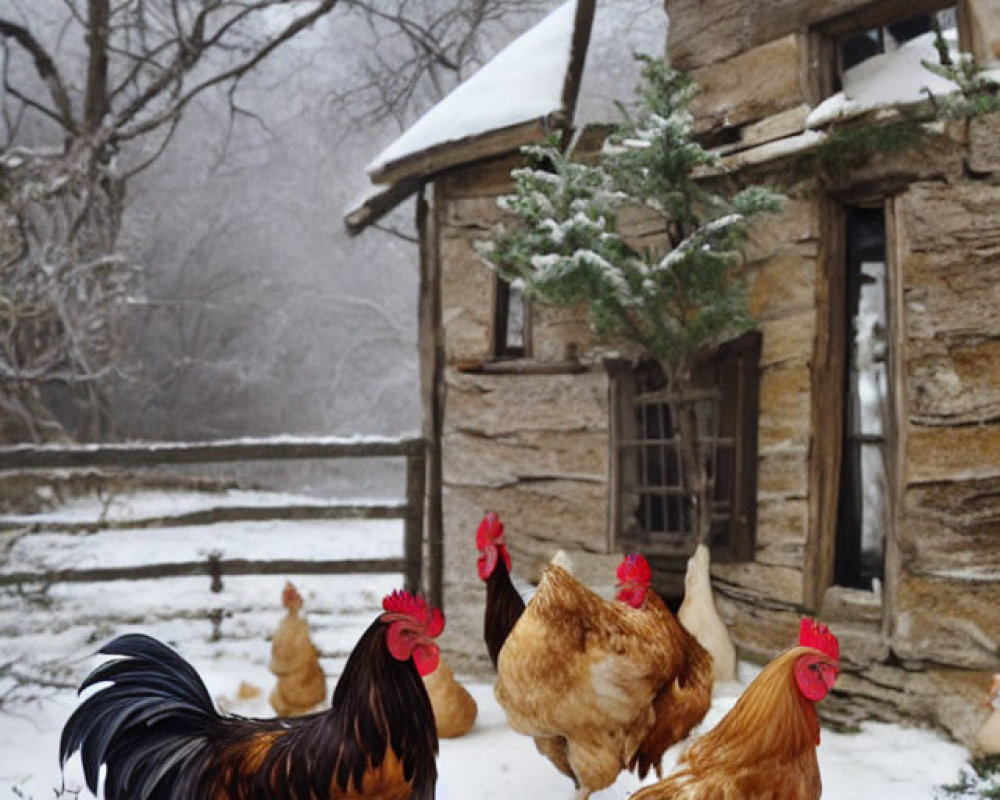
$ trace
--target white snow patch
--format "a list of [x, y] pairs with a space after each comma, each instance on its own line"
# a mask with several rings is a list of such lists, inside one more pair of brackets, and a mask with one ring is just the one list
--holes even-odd
[[436, 146], [538, 119], [562, 109], [562, 91], [568, 68], [576, 10], [576, 0], [567, 0], [535, 26], [518, 38], [420, 118], [403, 134], [378, 155], [367, 167], [369, 175], [392, 163]]
[[[48, 798], [63, 784], [57, 757], [60, 730], [77, 703], [74, 688], [97, 662], [92, 654], [100, 644], [121, 633], [143, 630], [171, 644], [195, 666], [217, 703], [234, 713], [250, 716], [270, 716], [266, 698], [275, 679], [268, 670], [269, 640], [283, 614], [279, 600], [283, 576], [226, 577], [223, 593], [211, 593], [206, 576], [186, 578], [95, 584], [54, 584], [43, 596], [9, 590], [0, 593], [0, 664], [11, 667], [0, 678], [0, 798]], [[859, 797], [890, 797], [894, 800], [933, 800], [935, 786], [955, 779], [969, 752], [927, 731], [882, 724], [865, 724], [859, 734], [840, 734], [824, 730], [818, 753], [826, 800], [853, 800]], [[441, 800], [505, 800], [513, 795], [528, 798], [572, 798], [572, 784], [536, 752], [532, 740], [511, 730], [487, 683], [465, 681], [480, 707], [476, 725], [468, 736], [441, 742], [437, 798]], [[295, 577], [331, 689], [352, 647], [379, 610], [381, 596], [402, 583], [399, 575]], [[271, 537], [293, 552], [313, 548], [311, 525], [293, 524], [245, 539], [242, 555], [254, 559], [271, 550]], [[741, 663], [739, 680], [718, 685], [712, 708], [696, 735], [716, 725], [759, 670]], [[337, 556], [363, 549], [372, 556], [382, 547], [353, 521], [330, 522], [331, 547], [346, 547]], [[78, 557], [122, 560], [114, 551], [119, 532], [79, 538], [94, 543], [93, 554], [74, 547]], [[593, 800], [624, 800], [641, 785], [634, 775], [622, 774], [612, 786], [593, 795]], [[65, 786], [71, 796], [84, 785], [78, 757], [66, 765]], [[171, 555], [172, 537], [151, 541], [147, 554], [151, 562]], [[203, 612], [210, 607], [221, 612], [223, 640], [215, 641]], [[13, 675], [52, 677], [54, 685], [18, 688]], [[237, 700], [236, 691], [243, 680], [261, 689], [261, 696], [249, 701]], [[680, 748], [673, 748], [663, 761], [666, 772], [673, 768]], [[38, 539], [40, 550], [58, 550], [54, 539]], [[167, 497], [153, 496], [148, 505], [172, 505]], [[368, 523], [390, 530], [395, 523]], [[531, 587], [518, 586], [530, 599]], [[81, 790], [79, 800], [93, 798]]]
[[[952, 94], [958, 88], [955, 83], [928, 70], [921, 62], [940, 63], [939, 55], [935, 47], [935, 33], [929, 32], [906, 42], [896, 51], [873, 56], [845, 72], [843, 80], [844, 89], [821, 102], [807, 117], [806, 126], [810, 128], [820, 127], [836, 120], [856, 116], [870, 110], [926, 100], [928, 90], [936, 96]], [[946, 36], [953, 60], [960, 58], [955, 31], [947, 31]]]

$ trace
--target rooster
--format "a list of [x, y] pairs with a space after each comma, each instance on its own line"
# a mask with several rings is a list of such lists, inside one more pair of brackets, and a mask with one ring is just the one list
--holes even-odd
[[815, 703], [824, 698], [833, 687], [839, 672], [839, 643], [825, 625], [802, 619], [798, 645], [778, 655], [747, 688], [734, 706], [715, 728], [696, 741], [679, 761], [679, 769], [665, 780], [632, 794], [632, 800], [816, 800], [821, 797], [821, 781], [816, 754], [820, 731]]
[[433, 640], [443, 631], [444, 616], [418, 596], [396, 591], [383, 598], [383, 612], [369, 626], [348, 658], [328, 711], [286, 719], [251, 719], [217, 714], [200, 676], [176, 652], [142, 633], [118, 637], [99, 651], [116, 658], [99, 666], [83, 681], [80, 691], [99, 683], [111, 683], [85, 699], [66, 722], [60, 742], [61, 765], [79, 749], [87, 787], [96, 794], [101, 765], [105, 763], [104, 800], [340, 800], [366, 798], [374, 800], [432, 800], [435, 790], [438, 743], [432, 710], [421, 676], [435, 670], [440, 654]]
[[540, 752], [577, 784], [579, 799], [610, 785], [624, 768], [637, 768], [643, 777], [651, 765], [658, 768], [663, 752], [701, 720], [709, 707], [712, 681], [710, 657], [648, 588], [648, 564], [631, 556], [618, 571], [622, 587], [616, 602], [606, 601], [581, 584], [560, 566], [549, 564], [530, 603], [525, 607], [509, 579], [510, 560], [503, 537], [503, 526], [494, 514], [487, 514], [477, 533], [480, 577], [488, 584], [484, 635], [498, 673], [495, 694], [513, 729], [533, 737]]

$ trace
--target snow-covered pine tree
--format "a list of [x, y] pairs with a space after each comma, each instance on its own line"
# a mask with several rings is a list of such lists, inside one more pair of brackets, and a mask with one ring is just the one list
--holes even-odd
[[[697, 405], [692, 400], [692, 370], [696, 354], [751, 326], [741, 269], [749, 222], [758, 214], [779, 210], [782, 197], [767, 189], [753, 185], [727, 198], [710, 190], [696, 178], [697, 171], [716, 164], [716, 157], [702, 148], [693, 135], [693, 120], [687, 106], [697, 87], [688, 76], [665, 66], [659, 59], [639, 55], [644, 64], [639, 103], [631, 113], [622, 107], [624, 121], [608, 140], [596, 164], [573, 161], [573, 144], [563, 152], [554, 140], [523, 148], [529, 164], [512, 172], [516, 192], [500, 199], [500, 206], [520, 222], [484, 244], [482, 251], [504, 278], [522, 285], [527, 298], [552, 304], [585, 306], [594, 332], [603, 339], [625, 338], [661, 363], [681, 450], [685, 485], [690, 497], [697, 542], [708, 543], [710, 528], [708, 471], [699, 455]], [[665, 254], [638, 251], [617, 232], [618, 210], [625, 204], [641, 204], [661, 214], [669, 248]]]

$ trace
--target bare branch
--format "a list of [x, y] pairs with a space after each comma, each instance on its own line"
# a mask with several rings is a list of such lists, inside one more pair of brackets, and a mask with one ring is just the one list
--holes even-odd
[[[37, 74], [47, 86], [52, 100], [56, 107], [56, 112], [46, 112], [61, 124], [64, 128], [72, 133], [77, 133], [77, 126], [74, 119], [71, 102], [63, 81], [53, 60], [46, 50], [28, 29], [8, 19], [0, 18], [0, 36], [14, 40], [28, 53], [32, 56]], [[40, 109], [40, 105], [34, 104]]]
[[[155, 97], [159, 95], [170, 80], [190, 70], [201, 56], [203, 51], [189, 50], [188, 59], [177, 62], [139, 98], [116, 116], [114, 124], [117, 139], [123, 141], [132, 139], [150, 132], [169, 120], [173, 114], [181, 110], [194, 98], [213, 86], [230, 81], [251, 71], [282, 45], [325, 15], [336, 6], [339, 0], [322, 0], [316, 9], [288, 24], [283, 30], [241, 63], [204, 80], [182, 95], [167, 109], [128, 128], [124, 127]], [[204, 15], [200, 13], [199, 18], [202, 29], [205, 21]]]
[[108, 52], [110, 13], [109, 0], [88, 0], [87, 42], [89, 59], [84, 107], [84, 129], [89, 132], [96, 130], [101, 123], [108, 109]]

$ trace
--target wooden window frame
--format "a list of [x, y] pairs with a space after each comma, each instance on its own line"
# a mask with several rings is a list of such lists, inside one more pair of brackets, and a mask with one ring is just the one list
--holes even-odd
[[[899, 326], [902, 316], [896, 224], [896, 201], [893, 196], [847, 195], [826, 198], [821, 216], [821, 244], [816, 285], [817, 325], [811, 371], [811, 433], [808, 474], [808, 529], [804, 555], [803, 602], [806, 609], [821, 613], [832, 597], [853, 596], [856, 605], [869, 607], [876, 601], [876, 614], [887, 627], [897, 582], [899, 557], [896, 533], [899, 527], [902, 480], [902, 382]], [[835, 554], [845, 413], [846, 321], [846, 208], [882, 203], [885, 209], [886, 247], [887, 380], [889, 417], [885, 437], [885, 464], [887, 481], [884, 574], [881, 598], [874, 598], [871, 592], [835, 585]]]
[[507, 340], [510, 291], [510, 283], [494, 272], [492, 292], [493, 297], [492, 312], [491, 357], [496, 360], [528, 359], [532, 356], [531, 340], [531, 322], [530, 303], [524, 298], [524, 318], [522, 335], [523, 341], [522, 346], [510, 345]]
[[[760, 332], [752, 331], [717, 347], [697, 364], [695, 384], [706, 397], [713, 394], [717, 419], [725, 426], [716, 431], [714, 464], [722, 464], [722, 451], [729, 450], [733, 453], [732, 474], [724, 497], [714, 496], [713, 507], [725, 509], [713, 520], [712, 558], [720, 563], [752, 560], [755, 549], [757, 492], [757, 439], [759, 408], [759, 367], [762, 338]], [[643, 533], [641, 541], [630, 538], [626, 530], [634, 521], [633, 515], [626, 513], [625, 505], [644, 502], [641, 487], [645, 481], [643, 457], [627, 457], [626, 450], [645, 452], [636, 421], [636, 374], [631, 362], [617, 360], [608, 363], [611, 407], [609, 521], [611, 547], [634, 547], [649, 555], [679, 558], [688, 558], [693, 547], [693, 533], [689, 531]], [[671, 436], [651, 443], [661, 448], [660, 458], [670, 460], [667, 450]], [[667, 486], [658, 488], [656, 494], [677, 496], [681, 490]], [[673, 474], [665, 462], [661, 464], [662, 475]], [[650, 392], [650, 403], [655, 402], [655, 392]], [[651, 541], [650, 536], [663, 539], [659, 543]]]
[[815, 106], [836, 92], [840, 81], [840, 43], [843, 39], [892, 22], [919, 14], [937, 11], [954, 6], [957, 13], [960, 48], [968, 50], [971, 38], [967, 0], [877, 0], [869, 4], [824, 22], [811, 29], [808, 36], [809, 50], [808, 60], [809, 66], [808, 84], [810, 105]]

